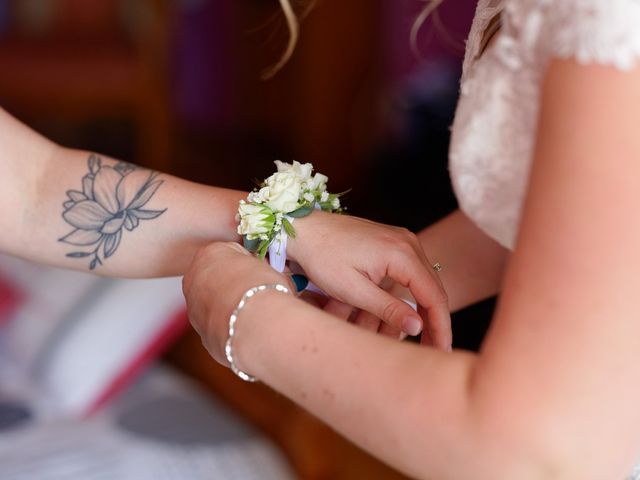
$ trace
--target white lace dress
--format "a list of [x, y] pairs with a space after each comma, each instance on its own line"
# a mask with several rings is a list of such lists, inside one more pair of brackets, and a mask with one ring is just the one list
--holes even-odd
[[[640, 65], [640, 0], [480, 0], [467, 44], [459, 102], [453, 128], [449, 167], [453, 184], [461, 209], [486, 233], [508, 248], [513, 248], [517, 234], [535, 139], [541, 84], [548, 63], [554, 58], [573, 58], [583, 64], [597, 63], [625, 70]], [[483, 35], [492, 18], [501, 12], [503, 26], [490, 48], [479, 56]], [[631, 474], [629, 479], [640, 480], [640, 465]]]
[[[453, 128], [450, 156], [450, 171], [454, 188], [461, 208], [478, 226], [504, 246], [513, 248], [518, 228], [535, 138], [541, 84], [547, 65], [552, 58], [573, 58], [584, 64], [593, 63], [609, 65], [625, 71], [640, 64], [640, 0], [480, 0], [467, 46], [458, 108]], [[478, 58], [482, 36], [491, 19], [502, 11], [503, 26], [491, 47]]]

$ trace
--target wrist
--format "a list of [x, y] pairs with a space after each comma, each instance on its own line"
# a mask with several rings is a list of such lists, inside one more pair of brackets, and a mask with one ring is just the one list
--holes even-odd
[[[268, 252], [272, 267], [282, 272], [286, 261], [286, 245], [289, 239], [294, 239], [299, 235], [293, 225], [293, 219], [298, 225], [299, 221], [319, 210], [334, 212], [343, 212], [339, 198], [342, 194], [332, 194], [327, 191], [326, 183], [328, 178], [320, 173], [312, 174], [314, 167], [310, 164], [301, 165], [297, 162], [290, 164], [276, 161], [278, 171], [266, 179], [240, 203], [238, 210], [238, 233], [243, 235], [243, 244], [248, 250], [256, 253], [258, 257], [264, 258]], [[297, 250], [294, 245], [293, 252]]]
[[245, 381], [255, 381], [261, 377], [261, 370], [254, 354], [266, 338], [272, 341], [274, 336], [273, 332], [278, 330], [278, 326], [274, 331], [274, 324], [292, 305], [292, 301], [296, 301], [288, 283], [282, 283], [262, 284], [252, 288], [247, 291], [230, 317], [228, 335], [224, 347], [225, 355], [230, 367], [235, 374]]
[[319, 222], [322, 222], [322, 218], [329, 214], [322, 211], [315, 211], [308, 216], [296, 219], [295, 225], [296, 235], [297, 236], [289, 238], [287, 246], [287, 255], [293, 262], [300, 263], [304, 260], [305, 254], [305, 246], [307, 249], [310, 245], [309, 241], [313, 236]]

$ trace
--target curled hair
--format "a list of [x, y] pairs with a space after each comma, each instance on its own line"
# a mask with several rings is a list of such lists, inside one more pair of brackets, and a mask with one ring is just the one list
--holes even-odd
[[416, 18], [412, 26], [410, 34], [410, 41], [411, 47], [414, 53], [417, 57], [421, 57], [418, 44], [418, 35], [422, 27], [426, 21], [429, 16], [434, 12], [443, 1], [444, 0], [425, 0], [428, 2], [425, 6], [420, 12]]
[[289, 39], [285, 51], [277, 62], [262, 73], [262, 77], [264, 80], [272, 78], [289, 60], [293, 53], [299, 37], [300, 22], [311, 10], [315, 4], [315, 0], [306, 0], [297, 2], [302, 6], [302, 11], [298, 14], [294, 8], [291, 0], [279, 0], [280, 5], [285, 17], [289, 32]]
[[[272, 78], [281, 70], [291, 57], [295, 49], [299, 36], [300, 22], [315, 6], [316, 0], [278, 0], [285, 18], [289, 32], [289, 38], [285, 50], [278, 61], [273, 65], [265, 70], [262, 74], [264, 80]], [[418, 42], [418, 34], [429, 16], [433, 13], [444, 0], [422, 0], [428, 2], [418, 15], [411, 28], [410, 39], [411, 48], [416, 56], [420, 57]], [[297, 13], [294, 7], [294, 3], [301, 8], [301, 14]]]
[[[262, 79], [270, 79], [286, 64], [291, 57], [295, 48], [299, 35], [300, 22], [315, 6], [316, 0], [278, 0], [285, 17], [289, 31], [289, 39], [285, 50], [277, 63], [265, 70], [262, 74]], [[427, 19], [436, 12], [437, 8], [442, 4], [444, 0], [422, 0], [427, 3], [421, 10], [414, 22], [411, 28], [410, 35], [410, 44], [415, 56], [420, 57], [418, 42], [418, 36]], [[501, 27], [500, 15], [497, 15], [491, 22], [487, 30], [484, 35], [482, 52], [485, 49], [491, 39]], [[438, 21], [437, 15], [434, 15], [434, 21]], [[294, 7], [301, 11], [299, 14]]]

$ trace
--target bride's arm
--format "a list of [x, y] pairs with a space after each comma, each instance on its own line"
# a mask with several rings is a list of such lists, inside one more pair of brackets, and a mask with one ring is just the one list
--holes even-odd
[[447, 292], [451, 311], [456, 311], [499, 293], [504, 271], [510, 252], [480, 230], [461, 210], [457, 210], [446, 217], [420, 232], [418, 236], [425, 251], [434, 256], [443, 267], [439, 275]]
[[[637, 276], [640, 269], [640, 223], [637, 211], [640, 204], [640, 107], [640, 68], [628, 74], [604, 67], [583, 67], [572, 61], [553, 61], [546, 79], [536, 153], [518, 243], [506, 274], [500, 304], [487, 339], [478, 355], [456, 352], [449, 354], [394, 341], [359, 330], [284, 294], [269, 291], [252, 298], [238, 318], [235, 352], [239, 366], [303, 405], [363, 447], [415, 478], [451, 478], [584, 479], [623, 478], [629, 473], [640, 450], [638, 427], [640, 423], [640, 307]], [[221, 361], [227, 318], [245, 288], [261, 283], [282, 280], [230, 245], [216, 245], [201, 253], [184, 283], [192, 318], [211, 353]]]

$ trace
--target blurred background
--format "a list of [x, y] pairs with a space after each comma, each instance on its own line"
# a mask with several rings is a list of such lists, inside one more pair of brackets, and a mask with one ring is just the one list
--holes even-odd
[[[64, 146], [92, 150], [199, 182], [250, 190], [254, 178], [265, 178], [273, 169], [273, 160], [312, 162], [317, 170], [330, 176], [332, 191], [351, 190], [344, 200], [352, 214], [407, 227], [416, 231], [456, 208], [447, 173], [449, 130], [455, 109], [464, 43], [475, 8], [475, 0], [448, 0], [420, 31], [420, 57], [410, 51], [409, 30], [424, 1], [411, 0], [320, 0], [302, 22], [300, 41], [291, 60], [272, 80], [261, 80], [261, 74], [278, 60], [288, 40], [288, 30], [277, 0], [0, 0], [0, 105], [28, 125]], [[404, 478], [346, 442], [317, 420], [263, 386], [243, 384], [208, 358], [193, 332], [174, 323], [169, 336], [147, 354], [145, 366], [165, 351], [157, 366], [191, 382], [212, 403], [206, 407], [238, 422], [239, 428], [275, 447], [273, 456], [281, 455], [293, 478], [328, 479], [397, 479]], [[477, 349], [494, 305], [489, 301], [454, 316], [455, 348]], [[18, 267], [12, 264], [5, 274], [4, 296], [0, 281], [0, 325], [10, 302], [19, 303], [11, 277]], [[211, 465], [199, 476], [176, 469], [172, 478], [273, 478], [263, 474], [216, 475]], [[7, 432], [13, 432], [30, 417], [14, 404], [4, 411]], [[117, 389], [126, 393], [111, 407], [113, 420], [122, 412], [121, 399], [141, 388], [131, 377]], [[14, 478], [94, 478], [86, 476], [18, 476], [19, 467], [15, 467]], [[6, 450], [4, 459], [31, 462]], [[160, 418], [179, 416], [170, 404]], [[3, 444], [2, 416], [0, 412], [0, 448]], [[205, 444], [219, 450], [220, 439]], [[158, 429], [158, 417], [148, 419]]]

